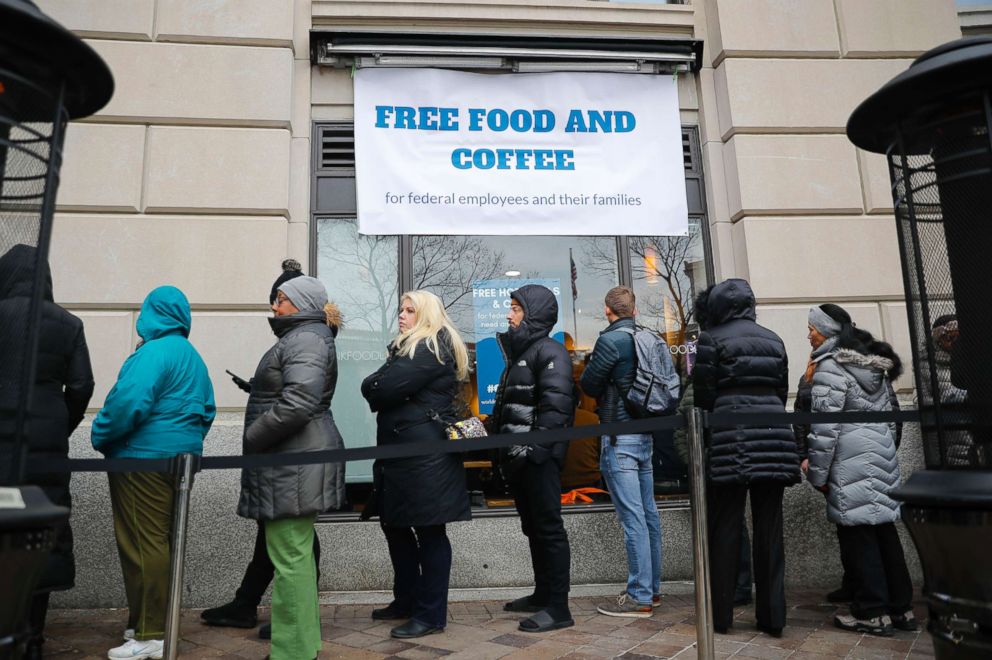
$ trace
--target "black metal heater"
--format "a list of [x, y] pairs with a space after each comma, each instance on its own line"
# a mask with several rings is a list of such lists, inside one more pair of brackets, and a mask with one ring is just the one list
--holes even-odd
[[25, 608], [54, 541], [56, 525], [65, 524], [69, 510], [52, 505], [38, 487], [22, 485], [26, 428], [30, 424], [31, 394], [34, 384], [43, 286], [48, 273], [47, 262], [64, 134], [68, 120], [92, 114], [106, 104], [113, 92], [113, 79], [105, 63], [91, 48], [25, 0], [0, 0], [0, 586], [0, 659], [21, 657]]
[[896, 495], [903, 503], [902, 516], [913, 537], [923, 565], [929, 610], [929, 625], [938, 658], [992, 658], [992, 452], [992, 320], [992, 70], [992, 37], [956, 40], [927, 52], [863, 103], [853, 113], [847, 125], [848, 137], [859, 147], [888, 156], [904, 281], [927, 470], [914, 474]]

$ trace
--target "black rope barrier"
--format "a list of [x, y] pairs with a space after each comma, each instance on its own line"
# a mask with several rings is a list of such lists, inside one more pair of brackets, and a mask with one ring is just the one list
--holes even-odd
[[[459, 453], [506, 448], [516, 445], [529, 444], [541, 445], [596, 436], [634, 434], [686, 428], [686, 415], [676, 414], [671, 416], [520, 433], [504, 433], [475, 438], [446, 441], [431, 440], [390, 445], [305, 452], [288, 452], [200, 457], [197, 470], [245, 469], [265, 467], [353, 462], [363, 460], [398, 459], [438, 453]], [[935, 423], [934, 413], [928, 411], [904, 410], [883, 412], [856, 411], [827, 413], [807, 412], [780, 412], [766, 413], [734, 412], [704, 413], [702, 420], [704, 429], [842, 423], [921, 423], [926, 425]], [[27, 470], [29, 475], [71, 472], [173, 472], [176, 459], [144, 459], [128, 458], [106, 459], [45, 459], [29, 456]], [[945, 423], [967, 424], [972, 418], [964, 413], [943, 413], [940, 420]]]

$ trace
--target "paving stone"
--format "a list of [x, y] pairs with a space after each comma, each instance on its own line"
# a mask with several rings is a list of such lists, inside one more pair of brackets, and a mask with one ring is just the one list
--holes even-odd
[[528, 636], [523, 634], [518, 634], [508, 633], [494, 638], [490, 640], [491, 643], [500, 644], [507, 646], [518, 648], [525, 648], [539, 642], [535, 635]]
[[674, 657], [687, 649], [693, 647], [690, 645], [672, 644], [668, 644], [652, 641], [647, 641], [633, 648], [633, 652], [651, 657], [664, 658]]

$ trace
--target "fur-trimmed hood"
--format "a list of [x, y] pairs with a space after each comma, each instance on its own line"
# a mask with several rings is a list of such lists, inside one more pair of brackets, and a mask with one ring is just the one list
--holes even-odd
[[883, 385], [888, 373], [895, 365], [894, 361], [882, 356], [871, 354], [866, 355], [851, 349], [841, 348], [833, 352], [830, 356], [843, 368], [854, 377], [865, 391], [875, 392]]
[[338, 332], [343, 326], [343, 318], [339, 308], [334, 302], [329, 302], [324, 305], [324, 312], [327, 324], [331, 329], [334, 335], [336, 336]]

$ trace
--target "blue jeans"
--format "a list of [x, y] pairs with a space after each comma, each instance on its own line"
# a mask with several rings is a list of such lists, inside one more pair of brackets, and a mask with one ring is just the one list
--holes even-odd
[[661, 553], [661, 529], [659, 516], [654, 497], [652, 458], [653, 441], [650, 434], [618, 435], [616, 445], [611, 445], [610, 436], [602, 436], [600, 467], [610, 492], [624, 534], [628, 563], [627, 593], [639, 604], [651, 604], [652, 595], [660, 593]]

